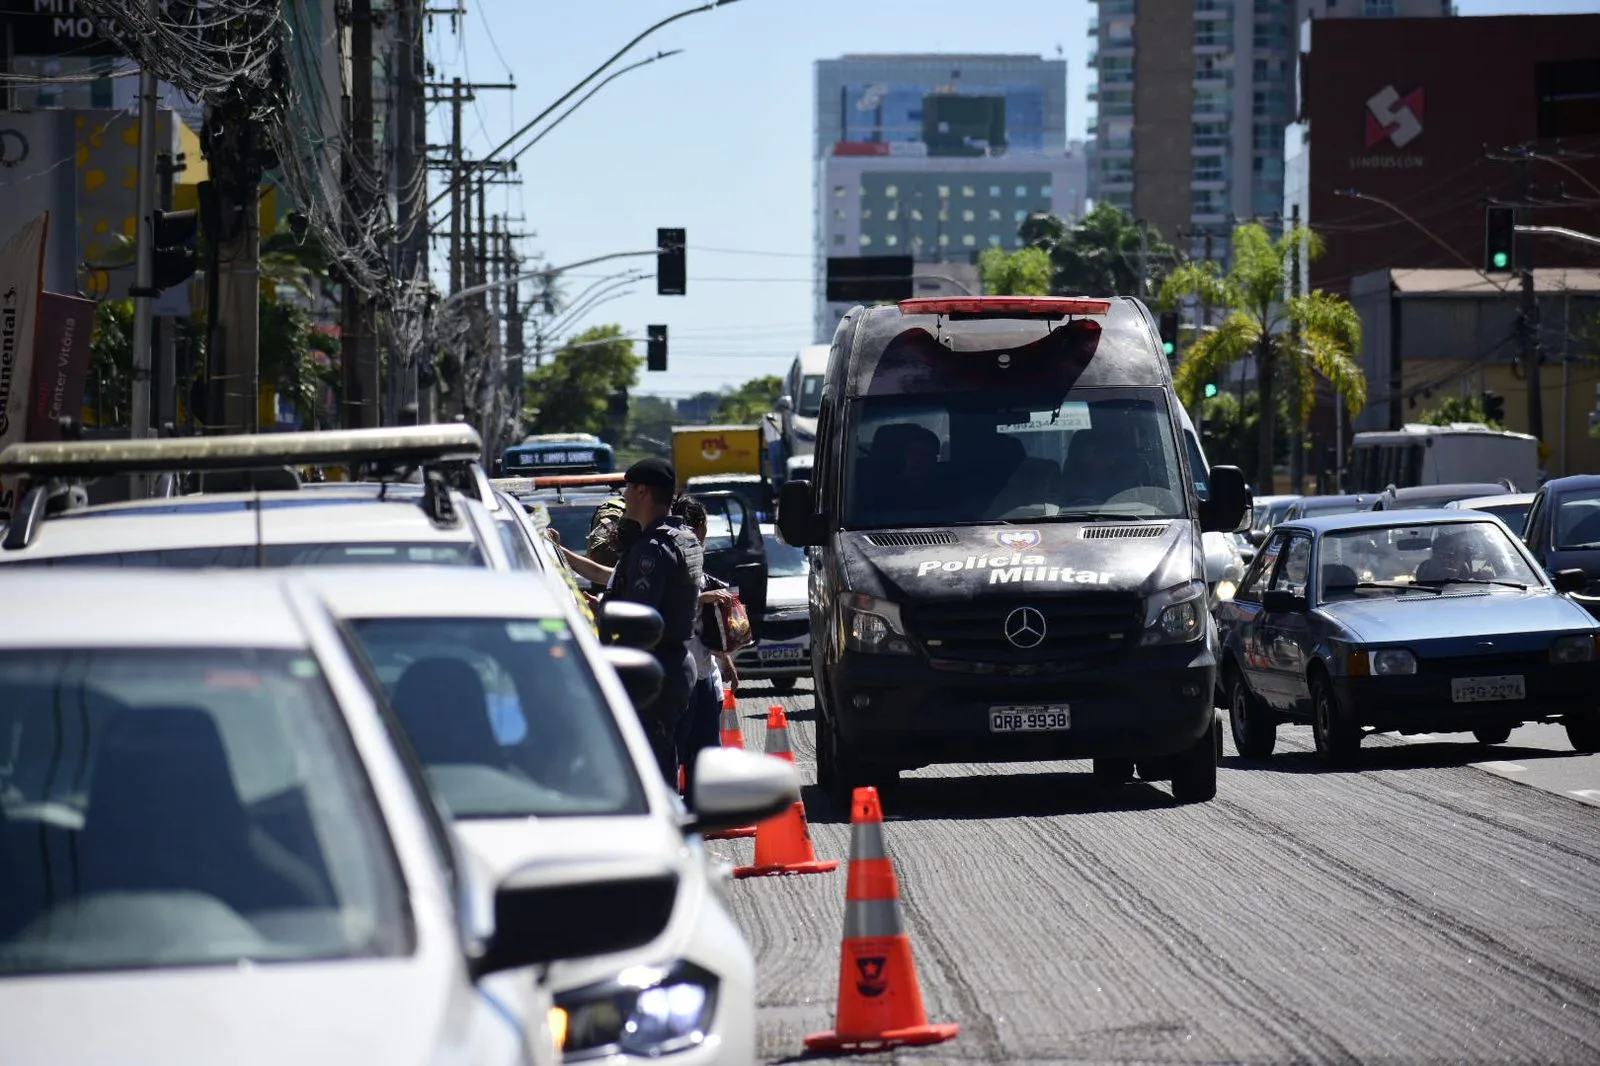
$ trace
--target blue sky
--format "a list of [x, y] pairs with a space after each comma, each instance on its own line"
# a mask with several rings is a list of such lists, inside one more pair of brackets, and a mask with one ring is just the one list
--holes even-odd
[[[523, 255], [543, 255], [552, 266], [654, 245], [656, 226], [680, 226], [688, 229], [688, 295], [658, 297], [651, 279], [594, 309], [577, 327], [615, 322], [641, 338], [647, 323], [669, 324], [671, 357], [668, 374], [644, 374], [636, 392], [679, 397], [785, 371], [797, 348], [811, 342], [812, 114], [814, 60], [850, 53], [963, 51], [1063, 55], [1068, 62], [1068, 136], [1081, 139], [1089, 113], [1083, 75], [1092, 5], [1085, 0], [741, 0], [679, 21], [642, 42], [629, 58], [671, 48], [683, 53], [618, 77], [520, 159], [521, 186], [493, 188], [488, 207], [529, 235], [518, 244]], [[517, 83], [515, 92], [484, 91], [463, 112], [468, 153], [480, 156], [564, 93], [631, 38], [659, 19], [697, 4], [692, 0], [591, 0], [567, 5], [523, 0], [467, 0], [459, 36], [437, 15], [427, 43], [436, 78]], [[1462, 15], [1600, 11], [1600, 0], [1457, 0]], [[653, 261], [639, 258], [577, 270], [564, 283], [572, 296], [611, 272], [636, 266], [653, 272]], [[429, 143], [449, 143], [448, 107], [432, 106]], [[438, 242], [433, 260], [442, 271], [446, 248]]]

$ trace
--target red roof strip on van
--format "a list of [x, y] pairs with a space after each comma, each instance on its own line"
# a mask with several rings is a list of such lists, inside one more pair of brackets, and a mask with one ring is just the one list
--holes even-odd
[[902, 314], [958, 314], [1003, 317], [1019, 315], [1103, 315], [1109, 313], [1111, 300], [1068, 297], [1039, 297], [985, 296], [981, 297], [927, 297], [902, 300], [898, 305]]
[[575, 486], [606, 485], [622, 485], [626, 477], [624, 471], [614, 473], [601, 473], [537, 476], [531, 479], [536, 488]]

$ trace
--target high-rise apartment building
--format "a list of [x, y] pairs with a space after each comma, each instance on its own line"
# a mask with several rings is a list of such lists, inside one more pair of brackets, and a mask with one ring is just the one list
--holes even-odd
[[1018, 226], [1031, 213], [1044, 211], [1070, 218], [1081, 214], [1089, 190], [1085, 145], [1066, 140], [1066, 62], [1025, 55], [859, 55], [819, 61], [816, 68], [815, 156], [816, 339], [825, 343], [848, 305], [827, 302], [824, 283], [827, 258], [909, 254], [914, 260], [914, 284], [920, 294], [978, 292], [977, 258], [986, 247], [1019, 247]]
[[1284, 207], [1284, 130], [1294, 119], [1299, 26], [1305, 17], [1373, 17], [1449, 14], [1450, 3], [1437, 0], [1100, 0], [1088, 31], [1095, 40], [1089, 66], [1098, 77], [1088, 94], [1099, 110], [1091, 126], [1095, 163], [1091, 175], [1091, 194], [1149, 222], [1167, 240], [1198, 253], [1204, 236], [1212, 235], [1215, 254], [1223, 255], [1233, 224], [1248, 219], [1281, 220]]

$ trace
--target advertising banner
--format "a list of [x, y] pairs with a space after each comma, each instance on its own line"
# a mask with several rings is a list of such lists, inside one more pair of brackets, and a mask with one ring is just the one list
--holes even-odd
[[[0, 452], [9, 444], [26, 440], [37, 311], [42, 285], [43, 260], [49, 216], [46, 212], [24, 224], [0, 250]], [[16, 496], [18, 486], [14, 479], [0, 478], [0, 519], [8, 519], [19, 501]]]
[[95, 301], [58, 293], [45, 292], [41, 294], [35, 335], [35, 351], [26, 439], [30, 441], [57, 441], [62, 439], [60, 418], [80, 416], [90, 363]]

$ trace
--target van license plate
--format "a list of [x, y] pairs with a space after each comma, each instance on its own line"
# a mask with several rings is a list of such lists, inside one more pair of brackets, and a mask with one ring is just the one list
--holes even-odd
[[1457, 703], [1487, 702], [1521, 700], [1526, 698], [1524, 675], [1501, 675], [1495, 676], [1456, 678], [1451, 680], [1452, 700]]
[[1070, 706], [1065, 704], [1053, 705], [1021, 705], [992, 707], [989, 712], [989, 729], [991, 733], [1063, 731], [1070, 729]]

